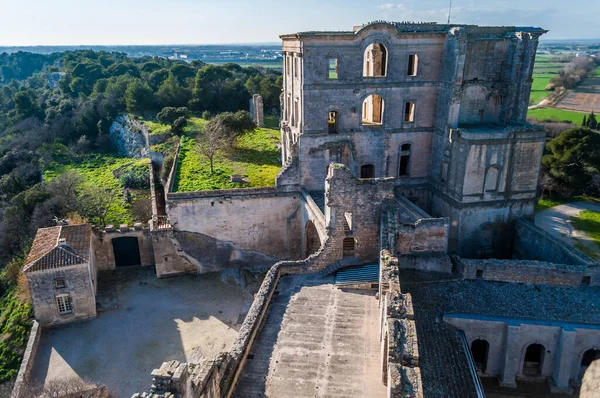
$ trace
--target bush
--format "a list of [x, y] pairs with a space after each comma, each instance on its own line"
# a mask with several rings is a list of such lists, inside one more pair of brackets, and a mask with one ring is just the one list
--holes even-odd
[[124, 188], [145, 190], [150, 189], [149, 179], [150, 178], [148, 166], [144, 165], [129, 166], [125, 171], [119, 178], [123, 184]]
[[161, 179], [165, 182], [167, 181], [174, 162], [174, 154], [170, 154], [164, 159], [160, 175]]

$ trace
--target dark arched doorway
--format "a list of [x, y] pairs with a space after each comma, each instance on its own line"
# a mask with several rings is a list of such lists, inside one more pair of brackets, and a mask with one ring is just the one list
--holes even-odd
[[350, 237], [348, 237], [343, 239], [343, 256], [346, 257], [351, 257], [355, 255], [355, 239]]
[[541, 374], [545, 349], [543, 345], [539, 344], [532, 344], [527, 347], [524, 359], [523, 368], [523, 375], [533, 377], [540, 376]]
[[478, 339], [472, 342], [471, 348], [471, 352], [477, 369], [483, 373], [487, 372], [486, 371], [488, 356], [489, 348], [489, 344], [486, 340]]
[[317, 252], [320, 247], [320, 241], [318, 233], [316, 228], [313, 222], [309, 220], [306, 225], [305, 230], [305, 239], [306, 245], [305, 254], [305, 258], [312, 254]]
[[586, 351], [583, 356], [582, 358], [580, 370], [579, 375], [579, 379], [581, 380], [589, 366], [595, 361], [600, 359], [600, 350], [596, 349], [591, 349], [587, 351]]
[[132, 266], [137, 265], [141, 265], [140, 252], [137, 237], [121, 237], [112, 239], [113, 250], [114, 254], [116, 267]]

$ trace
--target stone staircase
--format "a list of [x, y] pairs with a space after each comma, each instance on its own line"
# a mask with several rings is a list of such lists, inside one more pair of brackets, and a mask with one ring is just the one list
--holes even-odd
[[363, 261], [355, 257], [345, 257], [328, 266], [320, 272], [320, 276], [327, 276], [331, 275], [337, 271], [344, 268], [363, 265]]

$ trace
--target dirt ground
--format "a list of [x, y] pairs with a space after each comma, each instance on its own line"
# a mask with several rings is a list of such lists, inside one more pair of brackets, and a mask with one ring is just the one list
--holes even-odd
[[596, 113], [600, 112], [600, 78], [586, 78], [574, 91], [566, 93], [555, 106], [557, 108], [590, 113], [593, 109]]
[[210, 358], [222, 351], [230, 349], [252, 300], [252, 296], [237, 285], [222, 282], [219, 274], [180, 277], [158, 280], [153, 274], [143, 271], [134, 278], [117, 278], [116, 293], [119, 309], [100, 313], [97, 319], [81, 324], [59, 329], [47, 329], [43, 333], [33, 372], [35, 380], [39, 383], [66, 377], [78, 377], [99, 385], [106, 385], [120, 397], [131, 397], [134, 393], [148, 391], [151, 384], [150, 372], [168, 360], [190, 361], [192, 355], [196, 358], [199, 350], [205, 357]]

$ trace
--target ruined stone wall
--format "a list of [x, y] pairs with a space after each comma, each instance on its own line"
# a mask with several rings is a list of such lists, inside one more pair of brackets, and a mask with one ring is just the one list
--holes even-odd
[[[595, 286], [600, 286], [600, 269], [596, 266], [559, 264], [546, 262], [522, 260], [498, 260], [494, 259], [484, 260], [463, 259], [454, 255], [453, 260], [465, 279], [480, 279], [493, 281], [555, 285], [562, 286], [578, 286], [584, 284]], [[589, 280], [584, 279], [588, 276]]]
[[37, 320], [34, 319], [27, 344], [12, 392], [9, 398], [29, 398], [27, 394], [27, 386], [30, 384], [31, 372], [34, 366], [37, 352], [42, 333], [42, 328]]
[[282, 192], [275, 188], [258, 188], [256, 189], [241, 189], [184, 193], [169, 193], [167, 200], [167, 211], [171, 224], [177, 231], [203, 234], [221, 241], [227, 241], [242, 249], [260, 251], [270, 256], [282, 259], [298, 259], [301, 254], [300, 196], [298, 192]]
[[[96, 317], [96, 302], [91, 280], [97, 276], [91, 276], [88, 263], [26, 273], [31, 298], [36, 320], [44, 327], [70, 323]], [[56, 295], [68, 294], [72, 297], [73, 313], [60, 316], [56, 300]], [[59, 288], [55, 287], [55, 279], [65, 279], [65, 288]]]
[[197, 273], [201, 271], [196, 263], [191, 261], [179, 251], [175, 239], [173, 229], [166, 229], [159, 231], [153, 231], [151, 234], [155, 263], [156, 274], [158, 278], [184, 274], [191, 273]]
[[517, 219], [514, 225], [514, 237], [513, 254], [515, 258], [530, 260], [545, 261], [559, 264], [580, 265], [594, 265], [596, 262], [581, 252], [539, 228], [529, 221], [525, 219]]
[[487, 367], [485, 376], [498, 376], [501, 386], [516, 387], [516, 379], [526, 377], [523, 373], [524, 358], [527, 347], [531, 344], [542, 344], [545, 348], [541, 371], [541, 376], [548, 379], [552, 390], [558, 392], [564, 392], [568, 390], [571, 383], [576, 384], [580, 380], [578, 375], [581, 365], [581, 360], [584, 352], [597, 346], [600, 336], [600, 330], [595, 325], [573, 324], [566, 322], [549, 322], [503, 318], [490, 318], [461, 314], [444, 314], [444, 321], [464, 331], [470, 346], [477, 339], [486, 340], [489, 344]]

